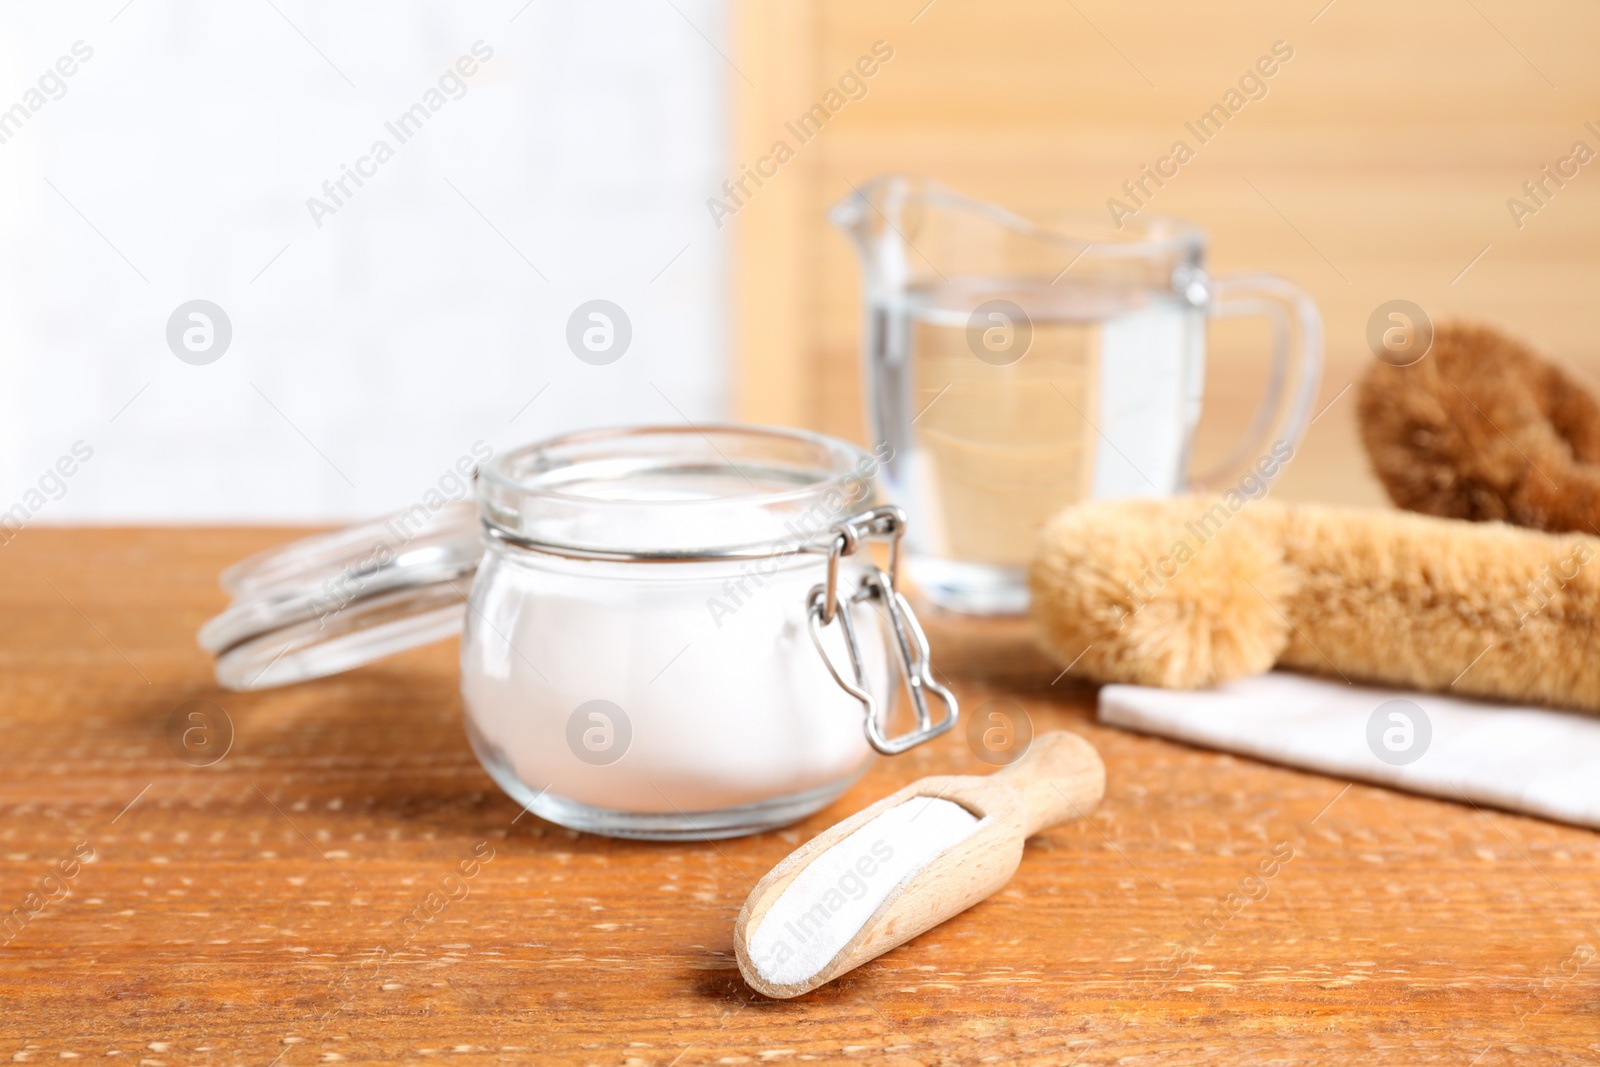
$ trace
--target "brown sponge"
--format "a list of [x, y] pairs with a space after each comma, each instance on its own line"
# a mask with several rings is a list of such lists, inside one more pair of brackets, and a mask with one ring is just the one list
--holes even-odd
[[1516, 341], [1486, 326], [1456, 323], [1439, 325], [1428, 353], [1413, 365], [1399, 366], [1375, 360], [1360, 385], [1359, 412], [1362, 439], [1376, 473], [1397, 506], [1429, 514], [1475, 520], [1497, 520], [1543, 530], [1600, 533], [1600, 404], [1579, 381]]
[[1073, 674], [1093, 680], [1193, 689], [1279, 666], [1363, 681], [1600, 712], [1600, 538], [1535, 532], [1497, 523], [1470, 523], [1391, 511], [1181, 497], [1173, 500], [1093, 502], [1068, 509], [1046, 524], [1030, 575], [1033, 615], [1044, 643]]

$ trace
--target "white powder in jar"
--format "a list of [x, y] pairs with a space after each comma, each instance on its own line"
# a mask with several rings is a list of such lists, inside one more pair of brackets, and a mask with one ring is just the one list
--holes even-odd
[[[874, 756], [864, 737], [862, 705], [836, 684], [813, 645], [806, 624], [806, 593], [826, 575], [820, 556], [801, 554], [751, 581], [740, 564], [633, 564], [574, 561], [500, 551], [485, 558], [462, 651], [463, 694], [468, 721], [479, 739], [535, 793], [613, 811], [662, 814], [708, 812], [844, 785], [862, 771]], [[870, 684], [877, 694], [889, 695], [890, 664], [874, 606], [859, 605], [854, 611]], [[606, 701], [610, 733], [592, 735], [617, 746], [610, 751], [588, 751], [574, 745], [571, 717], [593, 701]], [[824, 630], [824, 639], [841, 670], [848, 670], [839, 624]], [[843, 567], [847, 590], [860, 575], [858, 563]]]
[[759, 974], [770, 983], [788, 985], [811, 978], [836, 956], [899, 884], [976, 830], [980, 820], [958, 804], [938, 798], [916, 797], [879, 815], [818, 856], [793, 880], [769, 909], [749, 941], [749, 954]]

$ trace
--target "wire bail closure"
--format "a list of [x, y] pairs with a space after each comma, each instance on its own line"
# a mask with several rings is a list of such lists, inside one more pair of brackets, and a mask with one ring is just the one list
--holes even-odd
[[[863, 704], [866, 736], [873, 748], [883, 755], [898, 755], [951, 729], [960, 716], [955, 696], [932, 678], [928, 642], [909, 604], [896, 588], [900, 540], [907, 522], [903, 509], [888, 505], [861, 513], [834, 526], [829, 546], [826, 582], [810, 589], [806, 604], [811, 640], [838, 685]], [[850, 595], [846, 607], [870, 600], [881, 600], [895, 638], [900, 672], [913, 706], [916, 728], [895, 737], [885, 734], [881, 710], [868, 685], [854, 620], [849, 610], [839, 611], [838, 578], [841, 558], [855, 554], [865, 540], [883, 540], [889, 543], [889, 571], [873, 566]], [[850, 677], [841, 673], [822, 644], [822, 629], [838, 618], [850, 663]], [[926, 695], [930, 692], [944, 704], [945, 714], [936, 723], [929, 712]]]

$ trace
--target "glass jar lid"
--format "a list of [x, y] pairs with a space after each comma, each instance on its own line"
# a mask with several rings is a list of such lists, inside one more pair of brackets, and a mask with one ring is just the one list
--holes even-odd
[[218, 683], [235, 691], [267, 688], [338, 673], [403, 650], [449, 637], [460, 631], [469, 585], [483, 553], [474, 503], [466, 499], [430, 512], [423, 504], [371, 522], [299, 540], [242, 561], [224, 571], [220, 584], [234, 597], [231, 606], [200, 628], [200, 646], [217, 657], [215, 671]]

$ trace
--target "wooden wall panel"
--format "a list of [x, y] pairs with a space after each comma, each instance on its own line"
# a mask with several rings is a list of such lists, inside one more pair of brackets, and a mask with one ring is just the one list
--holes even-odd
[[[810, 425], [815, 422], [805, 369], [814, 341], [814, 319], [807, 296], [815, 286], [809, 270], [818, 234], [813, 203], [818, 188], [816, 153], [805, 154], [778, 164], [771, 150], [777, 139], [794, 139], [782, 129], [782, 122], [807, 107], [814, 92], [818, 13], [809, 3], [737, 3], [732, 11], [737, 67], [730, 79], [734, 101], [735, 157], [729, 161], [729, 182], [743, 181], [743, 190], [720, 196], [721, 204], [737, 209], [720, 220], [733, 228], [735, 254], [733, 266], [735, 409], [740, 419], [763, 424]], [[759, 170], [782, 167], [773, 179], [760, 179]]]
[[[1589, 51], [1600, 36], [1600, 7], [1574, 0], [1525, 7], [1502, 0], [1429, 0], [1400, 6], [1363, 0], [1282, 4], [1237, 0], [1202, 5], [953, 0], [742, 0], [737, 61], [755, 87], [734, 78], [741, 103], [736, 155], [751, 160], [878, 39], [895, 49], [862, 100], [846, 107], [738, 214], [740, 416], [802, 424], [851, 438], [864, 438], [857, 355], [857, 270], [847, 244], [825, 221], [826, 208], [862, 179], [887, 171], [918, 173], [1015, 207], [1101, 206], [1278, 40], [1296, 53], [1268, 83], [1267, 97], [1249, 104], [1160, 193], [1149, 210], [1194, 220], [1211, 232], [1216, 271], [1267, 269], [1286, 275], [1313, 293], [1326, 316], [1328, 357], [1321, 401], [1333, 401], [1366, 365], [1365, 322], [1378, 303], [1402, 296], [1438, 315], [1467, 314], [1500, 323], [1594, 378], [1600, 369], [1600, 163], [1588, 165], [1519, 230], [1505, 202], [1580, 139], [1600, 151], [1600, 71]], [[1281, 490], [1288, 497], [1375, 502], [1383, 496], [1364, 468], [1348, 393], [1316, 423]], [[1258, 354], [1220, 335], [1208, 368], [1208, 407], [1198, 452], [1215, 451], [1252, 402]]]

